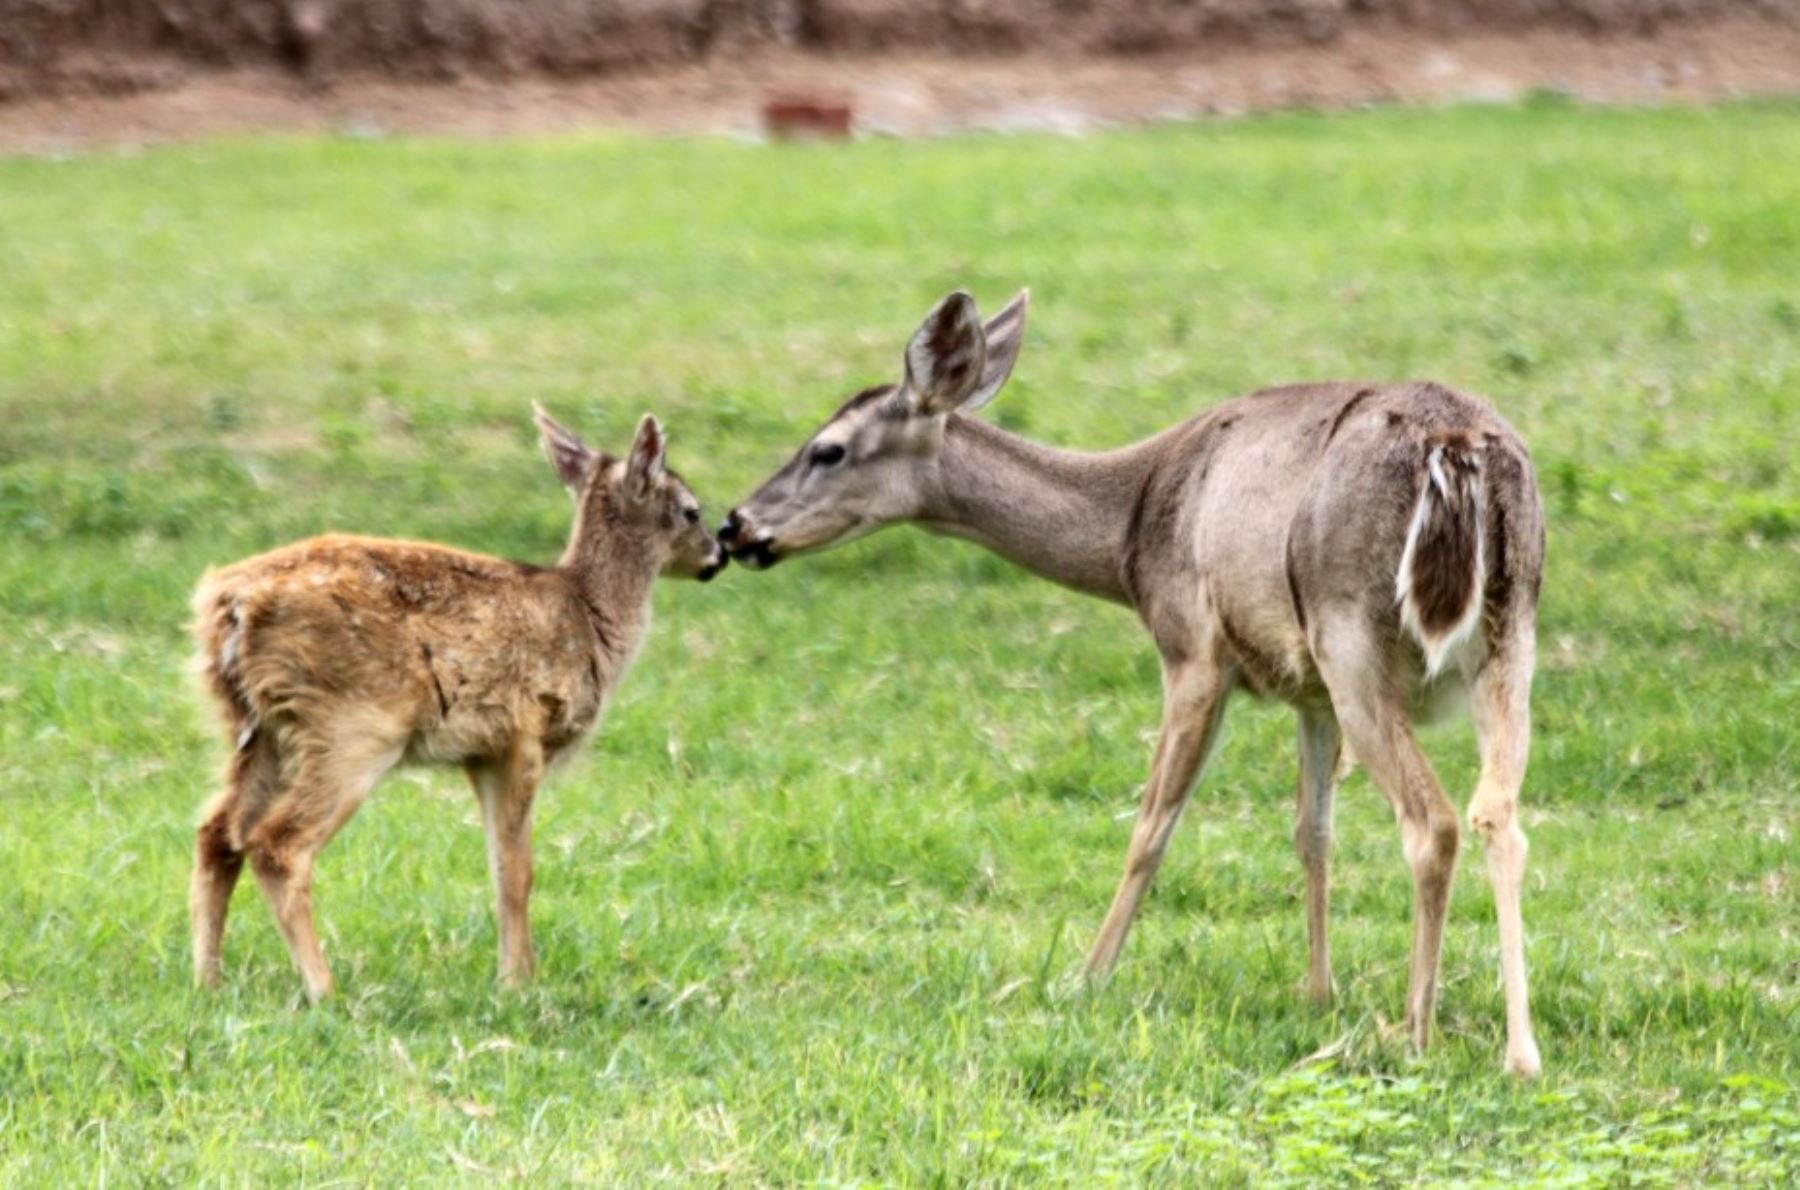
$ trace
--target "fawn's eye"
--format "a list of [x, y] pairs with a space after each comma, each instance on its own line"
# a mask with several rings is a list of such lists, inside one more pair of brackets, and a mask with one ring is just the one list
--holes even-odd
[[695, 507], [688, 507], [683, 510], [683, 516], [685, 521], [690, 524], [695, 524], [699, 522], [701, 518], [701, 514], [699, 508]]
[[843, 445], [834, 443], [821, 445], [813, 449], [810, 457], [813, 464], [817, 466], [826, 467], [836, 465], [844, 459], [846, 452]]

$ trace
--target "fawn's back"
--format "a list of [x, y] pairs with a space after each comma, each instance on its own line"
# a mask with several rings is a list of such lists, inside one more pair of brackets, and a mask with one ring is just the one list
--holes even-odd
[[238, 736], [300, 723], [325, 732], [336, 721], [424, 760], [457, 761], [503, 754], [521, 734], [534, 736], [552, 753], [578, 739], [597, 720], [611, 663], [591, 615], [564, 574], [424, 543], [329, 535], [290, 545], [213, 572], [204, 580], [194, 600], [204, 665]]

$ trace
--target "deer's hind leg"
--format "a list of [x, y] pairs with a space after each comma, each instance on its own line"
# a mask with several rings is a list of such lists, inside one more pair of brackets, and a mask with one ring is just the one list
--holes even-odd
[[301, 978], [310, 1001], [316, 1004], [332, 992], [332, 978], [317, 937], [312, 910], [312, 881], [316, 855], [359, 806], [376, 781], [399, 759], [404, 746], [385, 737], [360, 735], [335, 741], [328, 735], [304, 739], [284, 776], [283, 787], [247, 836], [244, 849]]
[[1298, 714], [1299, 768], [1295, 845], [1305, 870], [1308, 943], [1308, 995], [1315, 1004], [1328, 1004], [1333, 993], [1328, 936], [1329, 906], [1329, 863], [1333, 833], [1333, 800], [1340, 777], [1341, 733], [1329, 711], [1303, 710]]
[[1528, 844], [1519, 822], [1518, 796], [1526, 770], [1530, 732], [1529, 696], [1534, 660], [1531, 626], [1527, 624], [1494, 653], [1472, 684], [1471, 705], [1481, 752], [1481, 773], [1468, 812], [1471, 828], [1483, 837], [1496, 908], [1507, 1028], [1506, 1067], [1513, 1074], [1530, 1078], [1540, 1072], [1541, 1060], [1531, 1027], [1524, 950], [1521, 899]]
[[1414, 736], [1404, 701], [1393, 687], [1390, 652], [1361, 620], [1348, 615], [1322, 627], [1313, 648], [1341, 730], [1356, 758], [1392, 805], [1401, 829], [1403, 853], [1414, 878], [1414, 935], [1406, 1013], [1408, 1029], [1414, 1045], [1422, 1049], [1429, 1041], [1435, 1017], [1438, 970], [1448, 902], [1460, 840], [1457, 814]]

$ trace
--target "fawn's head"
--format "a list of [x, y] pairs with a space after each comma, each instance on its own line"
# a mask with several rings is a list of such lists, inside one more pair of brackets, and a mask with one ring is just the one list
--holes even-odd
[[666, 465], [666, 435], [654, 416], [644, 415], [628, 454], [620, 459], [590, 448], [572, 432], [555, 421], [538, 405], [533, 410], [545, 453], [578, 506], [575, 549], [582, 547], [582, 538], [599, 533], [619, 533], [644, 550], [655, 560], [661, 574], [708, 581], [726, 565], [727, 557], [719, 542], [706, 530], [699, 503], [680, 476]]
[[806, 442], [794, 456], [729, 515], [718, 533], [727, 550], [753, 568], [768, 568], [781, 558], [850, 540], [884, 524], [918, 516], [935, 471], [947, 418], [954, 412], [973, 412], [991, 401], [1008, 379], [1022, 342], [1029, 291], [1022, 291], [985, 325], [972, 298], [960, 289], [933, 306], [905, 349], [903, 380], [866, 389], [847, 400]]

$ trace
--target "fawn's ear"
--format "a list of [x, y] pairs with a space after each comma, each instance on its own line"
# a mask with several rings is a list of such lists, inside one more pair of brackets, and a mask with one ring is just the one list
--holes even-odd
[[539, 404], [533, 402], [533, 411], [545, 455], [554, 467], [562, 483], [573, 492], [581, 491], [593, 473], [597, 455], [572, 432], [552, 419]]
[[963, 404], [983, 381], [986, 350], [984, 333], [975, 302], [969, 294], [958, 289], [934, 305], [909, 343], [905, 353], [905, 381], [899, 396], [914, 413], [928, 415], [947, 413]]
[[654, 416], [646, 413], [640, 423], [628, 458], [625, 481], [626, 492], [631, 498], [641, 500], [647, 498], [655, 489], [665, 472], [666, 435]]
[[1022, 347], [1029, 296], [1029, 289], [1021, 289], [1009, 303], [984, 325], [985, 360], [978, 385], [959, 407], [964, 412], [972, 412], [986, 405], [997, 395], [1008, 379]]

